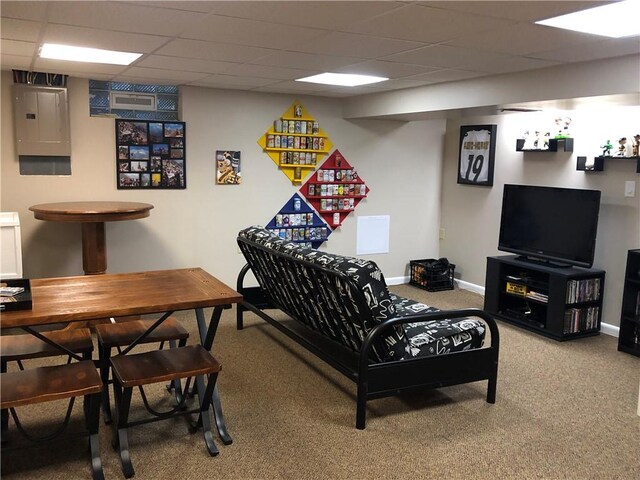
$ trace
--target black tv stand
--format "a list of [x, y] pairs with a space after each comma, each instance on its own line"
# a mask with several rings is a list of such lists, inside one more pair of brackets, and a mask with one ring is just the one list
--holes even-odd
[[534, 257], [530, 257], [525, 255], [519, 255], [514, 258], [520, 261], [539, 265], [546, 266], [553, 268], [569, 268], [573, 266], [570, 264], [561, 263]]
[[514, 255], [487, 257], [484, 310], [496, 318], [551, 338], [561, 341], [599, 334], [601, 321], [605, 274], [604, 270], [583, 268], [571, 266], [561, 268], [528, 258], [524, 260]]

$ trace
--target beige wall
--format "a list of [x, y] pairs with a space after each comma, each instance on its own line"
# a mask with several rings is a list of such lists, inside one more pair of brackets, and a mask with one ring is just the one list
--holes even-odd
[[[297, 190], [255, 143], [276, 118], [290, 106], [295, 97], [189, 87], [182, 88], [182, 119], [187, 122], [187, 190], [133, 191], [116, 190], [114, 119], [89, 117], [87, 80], [71, 78], [69, 83], [72, 153], [72, 175], [68, 177], [38, 176], [20, 176], [14, 147], [10, 89], [12, 80], [9, 72], [2, 72], [1, 99], [1, 201], [2, 211], [18, 211], [21, 221], [24, 273], [28, 278], [82, 274], [80, 228], [77, 224], [60, 224], [35, 220], [27, 208], [37, 203], [88, 200], [115, 200], [148, 202], [156, 205], [149, 218], [107, 224], [108, 271], [118, 272], [201, 266], [232, 286], [243, 261], [234, 243], [238, 230], [252, 224], [266, 224]], [[445, 121], [437, 120], [408, 123], [370, 120], [348, 121], [342, 119], [341, 102], [335, 99], [302, 96], [300, 100], [370, 187], [370, 195], [332, 236], [322, 248], [338, 253], [356, 255], [356, 215], [391, 215], [390, 254], [369, 256], [380, 265], [387, 278], [406, 276], [408, 260], [437, 256], [441, 167]], [[214, 185], [214, 154], [216, 149], [233, 149], [242, 151], [243, 184], [239, 186]]]
[[[447, 121], [443, 174], [441, 224], [447, 235], [441, 242], [440, 255], [448, 257], [458, 265], [457, 271], [462, 279], [473, 284], [484, 286], [485, 278], [486, 256], [506, 254], [497, 250], [503, 184], [510, 183], [596, 189], [602, 190], [602, 196], [594, 266], [606, 270], [606, 281], [603, 322], [618, 326], [626, 256], [626, 250], [640, 247], [640, 189], [634, 198], [624, 198], [624, 181], [638, 181], [635, 161], [612, 160], [605, 163], [605, 171], [598, 173], [576, 172], [576, 156], [594, 157], [601, 152], [600, 146], [608, 139], [617, 147], [617, 138], [637, 134], [640, 106], [570, 112], [573, 121], [571, 128], [575, 141], [574, 153], [523, 153], [515, 151], [517, 141], [530, 126], [553, 122], [553, 115], [531, 113], [481, 117]], [[498, 124], [494, 184], [492, 188], [457, 184], [457, 162], [460, 125], [486, 124]]]
[[[526, 154], [515, 152], [515, 141], [530, 124], [541, 121], [528, 113], [449, 120], [402, 122], [374, 120], [343, 120], [341, 100], [302, 96], [301, 101], [371, 188], [370, 196], [357, 207], [356, 215], [391, 215], [390, 254], [372, 256], [388, 278], [407, 276], [409, 259], [446, 256], [457, 265], [456, 278], [483, 287], [486, 255], [497, 255], [497, 240], [503, 183], [519, 183], [601, 189], [603, 193], [595, 265], [607, 271], [604, 322], [618, 325], [626, 250], [640, 244], [640, 199], [623, 197], [624, 181], [638, 179], [632, 162], [608, 161], [605, 172], [587, 174], [575, 170], [576, 155], [595, 156], [604, 140], [637, 133], [627, 130], [637, 124], [638, 108], [572, 113], [575, 153]], [[22, 224], [24, 271], [27, 278], [82, 274], [79, 225], [35, 221], [27, 208], [35, 203], [81, 200], [126, 200], [148, 202], [156, 205], [149, 219], [107, 224], [109, 272], [201, 266], [232, 285], [243, 262], [234, 243], [237, 231], [247, 225], [266, 224], [296, 190], [257, 145], [257, 139], [296, 98], [290, 96], [188, 87], [182, 89], [182, 117], [187, 123], [187, 190], [123, 191], [115, 189], [114, 119], [88, 117], [88, 81], [81, 79], [69, 79], [72, 144], [72, 173], [70, 177], [20, 176], [14, 146], [9, 73], [3, 71], [1, 90], [1, 210], [19, 212]], [[494, 188], [456, 185], [459, 125], [495, 122], [499, 126]], [[217, 148], [242, 150], [242, 186], [215, 186], [213, 154]], [[356, 255], [356, 217], [354, 213], [322, 248], [338, 253]], [[438, 241], [439, 226], [445, 229], [445, 240]]]

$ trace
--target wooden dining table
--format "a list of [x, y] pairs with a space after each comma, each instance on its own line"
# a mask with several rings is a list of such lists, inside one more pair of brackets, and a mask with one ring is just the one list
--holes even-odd
[[107, 254], [106, 245], [105, 222], [130, 220], [148, 217], [154, 206], [147, 203], [115, 201], [81, 201], [77, 202], [64, 202], [40, 204], [29, 207], [34, 213], [35, 219], [58, 222], [76, 222], [82, 224], [82, 247], [83, 269], [86, 275], [105, 274], [107, 267]]
[[[242, 296], [234, 290], [201, 268], [181, 269], [98, 275], [34, 279], [30, 281], [32, 309], [3, 312], [0, 318], [0, 329], [20, 329], [57, 348], [62, 352], [78, 359], [78, 355], [57, 344], [37, 331], [34, 327], [59, 323], [82, 322], [111, 317], [122, 317], [134, 315], [155, 315], [159, 318], [120, 354], [126, 354], [175, 311], [194, 310], [199, 334], [199, 342], [206, 350], [211, 351], [223, 309], [242, 301]], [[233, 443], [225, 423], [216, 384], [212, 402], [216, 426], [221, 439], [225, 445]], [[213, 308], [209, 322], [205, 319], [204, 308]]]

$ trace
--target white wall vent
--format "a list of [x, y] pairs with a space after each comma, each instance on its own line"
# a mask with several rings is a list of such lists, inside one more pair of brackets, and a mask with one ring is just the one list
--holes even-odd
[[110, 92], [110, 109], [120, 109], [139, 110], [152, 111], [156, 110], [157, 99], [155, 94], [136, 93], [132, 93]]

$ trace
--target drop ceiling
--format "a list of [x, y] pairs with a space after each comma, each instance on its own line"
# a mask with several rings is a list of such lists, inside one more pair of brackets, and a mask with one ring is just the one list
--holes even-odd
[[[123, 1], [70, 1], [32, 2], [3, 0], [0, 6], [1, 26], [1, 66], [4, 71], [14, 69], [66, 74], [75, 77], [145, 83], [162, 83], [267, 92], [343, 97], [386, 91], [640, 53], [640, 37], [612, 39], [536, 25], [534, 21], [611, 2], [573, 1], [443, 1], [421, 2], [383, 1], [166, 1], [127, 2]], [[129, 67], [49, 60], [38, 58], [38, 49], [43, 42], [140, 52], [144, 55]], [[390, 81], [354, 88], [316, 85], [293, 80], [326, 71], [386, 76]]]

